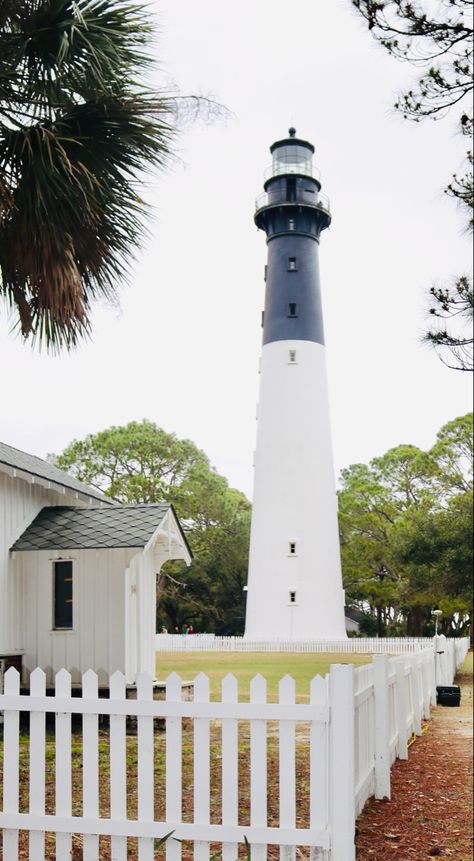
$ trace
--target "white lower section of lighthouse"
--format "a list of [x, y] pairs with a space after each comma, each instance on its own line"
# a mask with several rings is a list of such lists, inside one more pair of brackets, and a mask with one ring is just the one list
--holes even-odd
[[263, 347], [262, 355], [253, 507], [250, 549], [245, 637], [251, 639], [320, 639], [335, 640], [345, 638], [344, 601], [340, 560], [335, 483], [333, 466], [324, 347], [312, 341], [272, 341]]

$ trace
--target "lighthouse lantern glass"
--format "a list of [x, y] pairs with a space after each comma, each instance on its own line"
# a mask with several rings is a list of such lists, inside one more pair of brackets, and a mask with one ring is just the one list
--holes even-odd
[[300, 145], [295, 144], [278, 147], [273, 153], [273, 174], [278, 175], [291, 173], [308, 175], [312, 175], [312, 153], [310, 149]]

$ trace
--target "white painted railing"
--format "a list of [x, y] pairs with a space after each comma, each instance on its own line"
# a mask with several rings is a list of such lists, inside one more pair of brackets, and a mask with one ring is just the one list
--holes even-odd
[[193, 651], [242, 652], [271, 652], [304, 653], [375, 654], [383, 653], [392, 654], [401, 654], [418, 651], [423, 648], [432, 646], [434, 638], [361, 638], [357, 637], [336, 641], [298, 640], [250, 640], [244, 637], [232, 636], [219, 636], [206, 633], [202, 634], [157, 634], [155, 638], [155, 651]]
[[[4, 790], [0, 826], [3, 830], [3, 861], [19, 860], [19, 829], [28, 833], [30, 859], [41, 861], [45, 856], [45, 832], [56, 834], [56, 859], [70, 861], [73, 834], [83, 835], [84, 861], [100, 861], [99, 835], [108, 835], [113, 861], [127, 860], [127, 838], [138, 838], [139, 861], [154, 861], [154, 841], [172, 832], [166, 843], [166, 861], [180, 861], [182, 854], [180, 841], [192, 841], [197, 861], [208, 861], [218, 845], [223, 861], [234, 861], [245, 838], [251, 844], [253, 861], [265, 861], [269, 844], [280, 846], [280, 859], [295, 861], [297, 847], [311, 847], [311, 861], [354, 861], [355, 818], [369, 796], [390, 797], [390, 766], [396, 757], [407, 758], [409, 737], [419, 735], [436, 697], [436, 683], [449, 678], [467, 653], [468, 641], [438, 638], [426, 648], [399, 656], [376, 655], [371, 664], [355, 669], [351, 664], [333, 665], [328, 676], [312, 679], [308, 703], [296, 702], [294, 680], [287, 676], [280, 681], [278, 703], [267, 702], [266, 681], [257, 675], [250, 684], [250, 702], [240, 702], [236, 678], [229, 674], [223, 681], [220, 701], [210, 701], [208, 678], [201, 674], [194, 681], [194, 702], [182, 701], [181, 678], [173, 673], [166, 682], [166, 700], [153, 700], [153, 680], [144, 674], [138, 679], [136, 700], [126, 698], [125, 677], [118, 672], [111, 677], [109, 697], [99, 699], [97, 675], [90, 671], [83, 676], [82, 696], [71, 697], [71, 676], [64, 670], [57, 674], [54, 696], [46, 696], [46, 678], [41, 669], [31, 674], [29, 695], [20, 695], [19, 674], [12, 668], [5, 675], [5, 689], [0, 701], [4, 716]], [[29, 768], [20, 774], [20, 711], [29, 713]], [[128, 763], [127, 715], [136, 721], [137, 770]], [[47, 756], [46, 713], [54, 714], [55, 767]], [[304, 738], [305, 763], [297, 765], [306, 769], [308, 781], [296, 780], [296, 742]], [[73, 757], [82, 747], [81, 790], [73, 779]], [[45, 772], [55, 786], [55, 809], [45, 796]], [[239, 741], [247, 732], [248, 765], [239, 760]], [[82, 715], [82, 736], [72, 735], [72, 715]], [[99, 764], [100, 743], [107, 746], [108, 773]], [[108, 716], [110, 732], [99, 735], [99, 714]], [[190, 782], [194, 795], [183, 818], [184, 799]], [[191, 738], [192, 764], [185, 764], [183, 739], [189, 749]], [[278, 778], [268, 766], [268, 753], [276, 757]], [[132, 809], [127, 789], [136, 789], [137, 805]], [[242, 779], [249, 785], [242, 816]], [[155, 720], [160, 718], [163, 727], [156, 733]]]

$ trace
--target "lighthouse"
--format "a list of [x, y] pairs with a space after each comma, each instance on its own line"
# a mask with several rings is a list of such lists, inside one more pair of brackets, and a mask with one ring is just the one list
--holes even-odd
[[319, 172], [313, 164], [314, 145], [297, 137], [292, 127], [288, 137], [271, 145], [272, 164], [265, 175], [264, 192], [256, 201], [255, 224], [266, 233], [268, 250], [261, 361], [253, 503], [247, 591], [245, 637], [249, 639], [312, 639], [334, 640], [346, 638], [337, 515], [337, 505], [331, 440], [318, 255], [321, 232], [332, 222], [328, 198], [322, 193]]

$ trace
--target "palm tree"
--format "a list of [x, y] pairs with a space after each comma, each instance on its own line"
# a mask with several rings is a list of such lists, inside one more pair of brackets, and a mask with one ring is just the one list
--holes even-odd
[[147, 208], [138, 193], [139, 174], [149, 166], [162, 167], [168, 162], [173, 131], [168, 98], [146, 92], [145, 81], [152, 62], [150, 52], [151, 27], [148, 14], [140, 6], [125, 0], [0, 0], [0, 291], [13, 312], [23, 337], [46, 345], [51, 350], [74, 347], [82, 337], [89, 335], [91, 302], [98, 297], [113, 297], [126, 274], [134, 251], [142, 239]]

